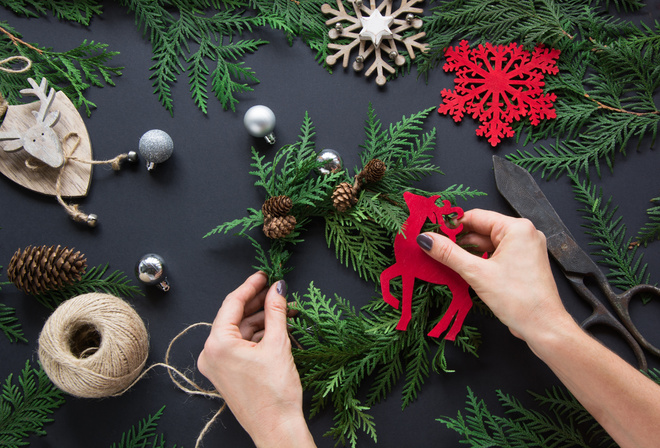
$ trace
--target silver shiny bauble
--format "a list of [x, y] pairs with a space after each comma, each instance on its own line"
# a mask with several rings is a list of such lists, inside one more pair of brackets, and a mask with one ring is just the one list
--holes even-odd
[[170, 290], [170, 285], [165, 275], [165, 263], [162, 257], [154, 253], [150, 253], [143, 256], [138, 262], [135, 269], [137, 278], [142, 282], [148, 285], [157, 285], [162, 290], [166, 292]]
[[139, 154], [147, 161], [147, 170], [152, 170], [157, 163], [161, 163], [169, 159], [173, 152], [174, 145], [171, 137], [166, 132], [157, 129], [153, 129], [143, 134], [139, 141]]
[[274, 144], [276, 140], [275, 136], [273, 132], [276, 124], [276, 120], [274, 112], [266, 106], [260, 105], [256, 105], [247, 110], [244, 116], [244, 124], [249, 133], [254, 137], [264, 137], [270, 144]]
[[324, 175], [335, 173], [343, 169], [343, 163], [340, 155], [335, 151], [331, 149], [323, 149], [318, 155], [316, 159], [317, 162], [326, 162], [318, 168], [319, 172]]

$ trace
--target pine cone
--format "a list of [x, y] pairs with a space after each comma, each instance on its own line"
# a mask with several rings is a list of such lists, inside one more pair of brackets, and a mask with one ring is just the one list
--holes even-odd
[[268, 217], [283, 217], [289, 214], [292, 207], [292, 200], [288, 196], [284, 195], [279, 196], [271, 197], [262, 205], [262, 213], [265, 219]]
[[296, 219], [293, 215], [289, 215], [282, 217], [278, 216], [276, 217], [272, 217], [264, 222], [263, 231], [268, 238], [275, 239], [283, 238], [290, 234], [294, 230], [296, 223]]
[[365, 166], [359, 175], [361, 179], [363, 179], [367, 182], [375, 182], [380, 181], [383, 177], [386, 171], [386, 166], [381, 160], [377, 159], [371, 159]]
[[86, 268], [86, 257], [78, 251], [74, 252], [74, 249], [62, 248], [58, 244], [57, 248], [53, 246], [27, 247], [22, 253], [19, 248], [10, 261], [7, 271], [7, 278], [14, 283], [17, 288], [29, 294], [39, 294], [49, 290], [58, 289], [80, 280]]
[[357, 195], [355, 190], [351, 184], [347, 182], [343, 182], [336, 186], [332, 194], [332, 198], [334, 207], [340, 212], [345, 212], [357, 203]]

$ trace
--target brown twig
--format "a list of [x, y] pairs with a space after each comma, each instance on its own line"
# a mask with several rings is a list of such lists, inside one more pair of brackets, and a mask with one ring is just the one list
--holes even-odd
[[39, 49], [15, 36], [2, 27], [0, 27], [0, 32], [1, 32], [8, 36], [10, 40], [15, 44], [13, 45], [19, 46], [19, 44], [25, 45], [27, 47], [39, 53], [39, 54], [43, 54], [43, 50]]
[[592, 101], [597, 104], [599, 109], [603, 109], [611, 111], [635, 115], [637, 116], [656, 115], [660, 114], [660, 111], [644, 112], [636, 112], [623, 109], [619, 108], [612, 107], [592, 98], [587, 94], [585, 92], [584, 97]]

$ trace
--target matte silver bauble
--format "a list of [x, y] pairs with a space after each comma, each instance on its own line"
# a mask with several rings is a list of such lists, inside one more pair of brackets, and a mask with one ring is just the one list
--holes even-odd
[[274, 112], [266, 106], [260, 105], [256, 105], [247, 110], [244, 116], [244, 124], [249, 133], [254, 137], [264, 137], [269, 144], [274, 144], [276, 140], [275, 136], [273, 132], [276, 124], [276, 120]]
[[139, 153], [146, 161], [148, 170], [152, 170], [157, 163], [161, 163], [169, 159], [173, 152], [174, 147], [172, 138], [165, 132], [161, 130], [155, 129], [144, 133], [139, 141]]
[[317, 169], [321, 174], [325, 175], [338, 172], [343, 169], [343, 163], [340, 155], [335, 151], [331, 149], [323, 149], [318, 155], [316, 159], [317, 162], [326, 162]]
[[170, 285], [165, 275], [165, 263], [162, 257], [154, 253], [150, 253], [143, 256], [138, 262], [135, 269], [137, 278], [142, 282], [148, 285], [157, 285], [162, 290], [166, 292], [170, 290]]

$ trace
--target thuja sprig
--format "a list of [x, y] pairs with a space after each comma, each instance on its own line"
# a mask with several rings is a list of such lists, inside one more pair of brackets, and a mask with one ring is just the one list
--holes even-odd
[[[301, 348], [294, 350], [294, 355], [304, 389], [312, 392], [311, 417], [332, 406], [334, 414], [332, 428], [324, 435], [332, 437], [340, 444], [356, 447], [360, 434], [364, 433], [377, 440], [375, 421], [369, 412], [370, 408], [387, 397], [399, 380], [403, 379], [402, 410], [414, 401], [432, 370], [449, 372], [444, 354], [446, 341], [429, 338], [425, 335], [438, 320], [429, 316], [441, 315], [451, 298], [451, 293], [444, 288], [431, 285], [417, 286], [413, 300], [413, 315], [407, 331], [395, 330], [400, 314], [377, 297], [359, 313], [347, 300], [340, 297], [329, 298], [311, 283], [305, 295], [294, 294], [298, 314], [291, 324], [293, 333]], [[475, 328], [464, 327], [459, 336], [463, 344], [476, 350], [480, 338]]]
[[[618, 446], [604, 429], [565, 387], [555, 387], [545, 390], [544, 394], [528, 392], [534, 399], [537, 409], [525, 408], [517, 398], [498, 390], [496, 392], [499, 402], [504, 409], [505, 416], [500, 416], [491, 412], [483, 399], [479, 399], [468, 386], [465, 414], [459, 412], [455, 418], [444, 416], [436, 420], [458, 433], [463, 437], [460, 443], [472, 447], [497, 446], [501, 447], [518, 446], [552, 446], [589, 448], [595, 446]], [[660, 384], [660, 370], [654, 369], [646, 373], [655, 383]]]
[[[7, 337], [12, 342], [18, 342], [16, 341], [28, 342], [24, 335], [22, 328], [15, 314], [15, 309], [0, 302], [0, 329]], [[0, 291], [2, 290], [2, 286], [10, 284], [10, 282], [0, 282]], [[2, 270], [2, 266], [0, 266], [0, 273]]]
[[[123, 433], [119, 442], [111, 444], [110, 448], [166, 448], [166, 443], [164, 434], [157, 434], [158, 422], [164, 413], [165, 405], [152, 415], [149, 415], [138, 422], [137, 426], [132, 426], [128, 431]], [[176, 448], [175, 444], [172, 448]]]
[[122, 67], [114, 67], [110, 65], [112, 59], [118, 52], [109, 51], [107, 44], [84, 40], [78, 47], [62, 52], [23, 41], [20, 33], [6, 22], [0, 21], [0, 59], [16, 56], [24, 56], [32, 62], [31, 68], [25, 73], [15, 74], [11, 73], [3, 74], [2, 92], [9, 103], [16, 104], [20, 102], [21, 95], [20, 90], [26, 87], [25, 81], [26, 75], [39, 80], [44, 76], [54, 88], [63, 92], [69, 97], [76, 107], [83, 107], [89, 116], [96, 105], [85, 97], [86, 90], [92, 86], [101, 87], [108, 85], [114, 85], [113, 77], [121, 75]]
[[[637, 243], [647, 246], [652, 241], [660, 239], [660, 205], [655, 205], [647, 209], [648, 220], [638, 232], [636, 239]], [[656, 204], [660, 202], [660, 196], [650, 200]]]
[[0, 5], [11, 10], [16, 14], [34, 18], [45, 16], [49, 13], [54, 14], [58, 19], [80, 23], [87, 26], [94, 15], [101, 15], [102, 11], [102, 6], [95, 0], [78, 0], [72, 1], [50, 0], [0, 0]]
[[82, 278], [78, 281], [59, 289], [46, 291], [43, 293], [34, 296], [38, 302], [50, 309], [55, 309], [58, 305], [72, 297], [82, 294], [98, 291], [121, 297], [133, 297], [136, 295], [144, 295], [139, 287], [135, 285], [131, 285], [127, 276], [122, 271], [115, 271], [106, 275], [109, 265], [93, 267], [83, 274]]
[[621, 216], [615, 216], [619, 207], [613, 206], [611, 198], [604, 202], [601, 191], [588, 180], [581, 181], [577, 173], [568, 173], [570, 180], [571, 179], [576, 200], [584, 204], [583, 208], [579, 210], [587, 222], [583, 227], [587, 228], [586, 233], [595, 239], [589, 244], [600, 249], [593, 254], [599, 257], [597, 261], [609, 267], [607, 277], [614, 287], [625, 290], [642, 283], [648, 283], [651, 275], [646, 272], [648, 266], [642, 263], [643, 255], [637, 255], [638, 245], [631, 245], [632, 239], [626, 236], [626, 227]]
[[14, 375], [10, 374], [2, 385], [2, 394], [0, 398], [0, 446], [11, 448], [30, 445], [27, 439], [30, 435], [42, 436], [46, 434], [44, 426], [54, 420], [50, 416], [65, 402], [63, 393], [53, 384], [40, 366], [32, 367], [29, 360], [17, 378], [18, 386], [14, 381]]

